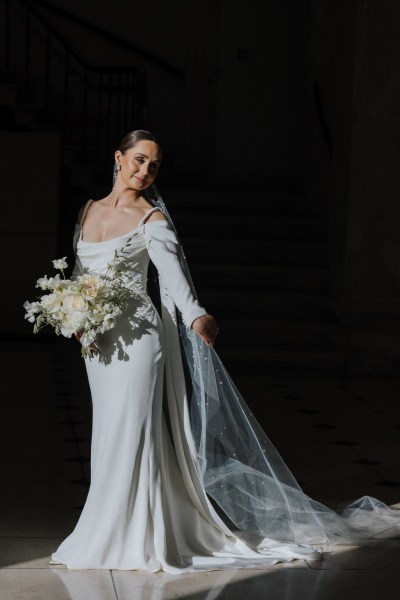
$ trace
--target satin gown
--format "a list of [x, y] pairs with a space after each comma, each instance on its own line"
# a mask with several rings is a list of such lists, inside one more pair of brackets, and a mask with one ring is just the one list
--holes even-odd
[[[85, 361], [92, 396], [93, 416], [91, 455], [91, 483], [86, 502], [76, 527], [52, 555], [51, 564], [63, 564], [72, 569], [112, 569], [156, 571], [179, 573], [228, 568], [253, 567], [305, 557], [317, 558], [318, 550], [289, 543], [283, 544], [270, 540], [258, 547], [228, 528], [213, 509], [187, 450], [191, 446], [190, 433], [185, 415], [184, 378], [179, 350], [167, 346], [164, 333], [167, 322], [162, 322], [146, 291], [147, 270], [150, 258], [168, 287], [171, 298], [187, 325], [207, 312], [194, 297], [177, 255], [177, 240], [173, 230], [166, 220], [146, 221], [155, 209], [151, 209], [135, 230], [118, 237], [101, 242], [90, 242], [82, 240], [79, 225], [76, 234], [76, 259], [75, 274], [86, 268], [95, 273], [104, 273], [115, 252], [131, 238], [127, 256], [131, 286], [137, 294], [115, 328], [98, 337], [96, 341], [101, 353]], [[178, 372], [179, 387], [171, 391], [178, 396], [181, 409], [169, 416], [179, 433], [172, 443], [163, 408], [165, 367]]]

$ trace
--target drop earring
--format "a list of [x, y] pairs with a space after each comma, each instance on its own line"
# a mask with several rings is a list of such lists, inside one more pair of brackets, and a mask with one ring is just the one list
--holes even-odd
[[117, 176], [117, 173], [122, 170], [120, 169], [122, 168], [121, 164], [117, 163], [117, 161], [115, 161], [113, 169], [113, 183], [112, 187], [114, 187]]
[[114, 189], [116, 178], [117, 178], [117, 174], [119, 169], [118, 168], [117, 162], [115, 161], [113, 169], [113, 173], [112, 186]]

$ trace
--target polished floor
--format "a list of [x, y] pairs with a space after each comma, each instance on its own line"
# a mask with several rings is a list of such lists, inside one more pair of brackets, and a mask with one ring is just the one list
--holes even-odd
[[[74, 527], [87, 494], [90, 470], [90, 398], [78, 347], [74, 341], [59, 340], [48, 342], [38, 336], [31, 342], [4, 341], [0, 343], [2, 395], [0, 474], [0, 600], [159, 600], [178, 598], [194, 600], [235, 599], [295, 600], [380, 599], [394, 597], [400, 584], [400, 539], [373, 541], [361, 547], [339, 547], [317, 563], [296, 562], [255, 570], [218, 571], [177, 576], [126, 571], [75, 571], [49, 564], [50, 554]], [[284, 378], [267, 376], [248, 377], [232, 374], [246, 400], [308, 494], [330, 505], [350, 501], [366, 494], [377, 497], [389, 504], [400, 504], [399, 440], [400, 426], [399, 379]]]

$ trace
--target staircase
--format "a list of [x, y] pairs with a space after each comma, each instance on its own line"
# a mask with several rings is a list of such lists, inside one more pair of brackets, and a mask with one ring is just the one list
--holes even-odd
[[39, 8], [44, 4], [28, 0], [0, 0], [0, 36], [2, 40], [4, 54], [0, 63], [0, 130], [15, 131], [51, 131], [59, 134], [61, 144], [60, 195], [58, 211], [59, 217], [59, 251], [69, 255], [71, 246], [70, 235], [79, 209], [94, 181], [98, 185], [98, 179], [111, 181], [112, 165], [109, 178], [104, 177], [105, 166], [112, 156], [116, 140], [133, 128], [148, 126], [147, 84], [146, 73], [143, 68], [132, 65], [101, 66], [89, 64], [73, 45], [73, 40], [65, 39], [48, 17], [47, 13]]
[[59, 132], [63, 142], [64, 158], [82, 163], [88, 160], [100, 172], [105, 159], [113, 149], [115, 140], [137, 123], [146, 123], [148, 119], [147, 88], [146, 73], [142, 68], [129, 65], [102, 66], [89, 64], [73, 45], [73, 40], [65, 39], [46, 15], [33, 0], [0, 0], [0, 35], [4, 52], [0, 66], [0, 121], [2, 129], [21, 130], [49, 130]]
[[268, 372], [272, 374], [328, 374], [342, 369], [342, 359], [330, 347], [330, 337], [335, 321], [327, 291], [327, 258], [328, 250], [319, 219], [307, 215], [301, 192], [277, 190], [237, 191], [178, 190], [170, 189], [164, 195], [180, 235], [200, 300], [218, 319], [221, 329], [217, 347], [219, 353], [232, 372]]

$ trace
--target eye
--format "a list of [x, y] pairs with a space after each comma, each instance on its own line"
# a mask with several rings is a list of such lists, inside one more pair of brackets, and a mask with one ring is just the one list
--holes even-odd
[[136, 160], [138, 162], [141, 164], [145, 163], [144, 162], [144, 159], [140, 157], [137, 157]]

